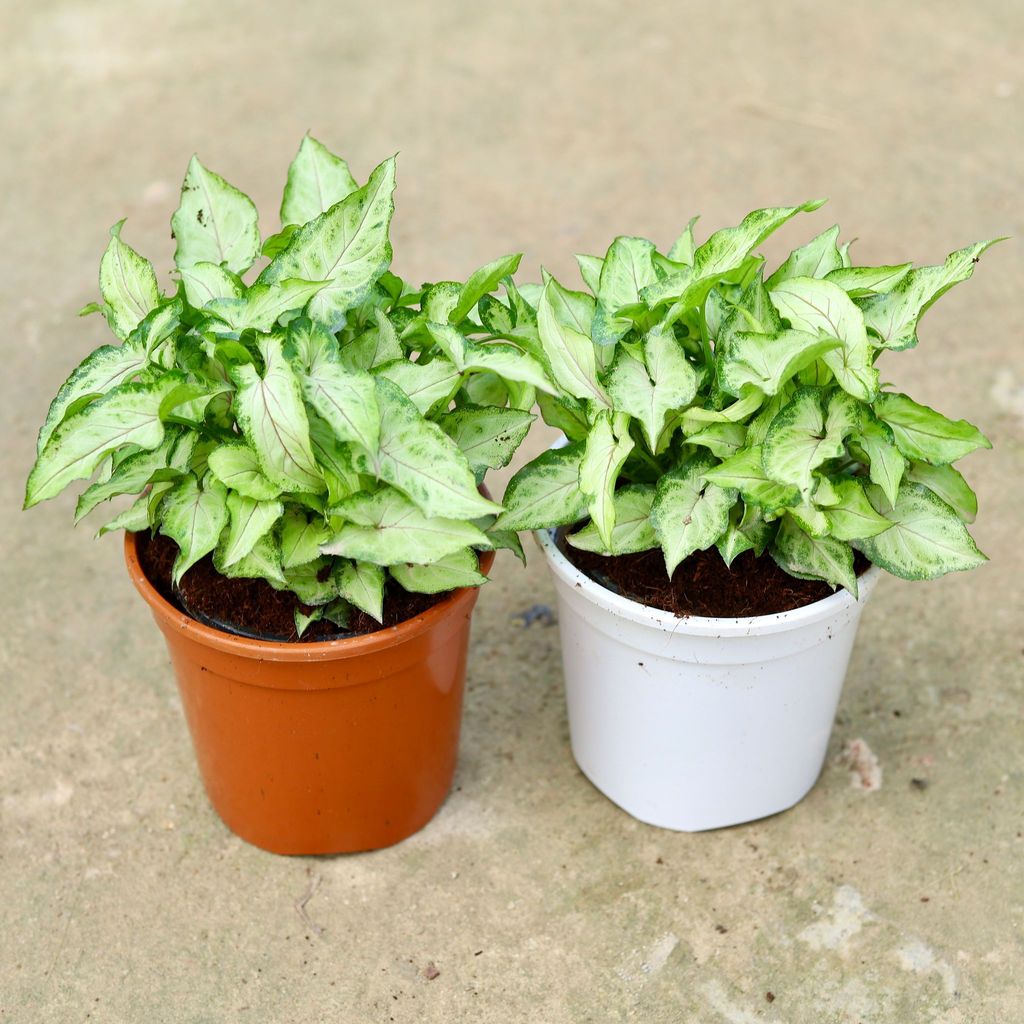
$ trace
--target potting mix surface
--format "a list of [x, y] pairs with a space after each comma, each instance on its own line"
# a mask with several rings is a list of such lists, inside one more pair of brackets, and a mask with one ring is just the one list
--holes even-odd
[[[665, 610], [679, 616], [722, 617], [747, 617], [775, 614], [796, 609], [831, 596], [835, 590], [825, 582], [792, 577], [778, 566], [770, 556], [756, 557], [752, 551], [743, 552], [728, 567], [716, 548], [696, 552], [680, 563], [671, 579], [667, 576], [661, 548], [633, 554], [608, 556], [576, 549], [566, 543], [563, 532], [559, 532], [558, 546], [570, 562], [597, 583], [615, 593], [649, 607]], [[871, 565], [861, 553], [854, 552], [854, 569], [859, 577]]]
[[[138, 534], [138, 557], [144, 573], [163, 598], [181, 611], [201, 621], [224, 624], [221, 628], [274, 641], [300, 642], [294, 619], [296, 609], [307, 615], [314, 611], [289, 591], [278, 591], [263, 579], [226, 578], [215, 570], [211, 556], [206, 556], [189, 569], [179, 583], [182, 600], [172, 587], [172, 568], [179, 549], [173, 541], [160, 534], [153, 536], [145, 531]], [[309, 625], [300, 638], [302, 643], [371, 633], [395, 625], [419, 615], [445, 598], [448, 594], [421, 594], [408, 592], [389, 579], [385, 586], [382, 624], [354, 606], [347, 626], [343, 630], [330, 621], [320, 620]]]

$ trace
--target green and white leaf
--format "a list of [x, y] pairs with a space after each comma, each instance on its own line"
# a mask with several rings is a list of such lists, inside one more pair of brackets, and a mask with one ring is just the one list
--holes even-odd
[[517, 472], [508, 483], [503, 499], [504, 510], [495, 523], [495, 529], [515, 532], [540, 529], [574, 523], [580, 520], [586, 513], [588, 499], [580, 487], [580, 469], [585, 447], [584, 442], [577, 442], [568, 446], [547, 451]]
[[865, 408], [862, 413], [862, 426], [856, 437], [855, 447], [861, 450], [869, 461], [869, 480], [881, 488], [890, 504], [894, 504], [907, 464], [906, 460], [894, 442], [894, 435], [889, 426], [877, 418], [871, 410]]
[[373, 494], [356, 495], [340, 503], [333, 511], [349, 520], [321, 549], [325, 553], [387, 566], [403, 563], [428, 564], [467, 546], [489, 548], [490, 543], [485, 533], [464, 519], [427, 516], [405, 496], [392, 488], [385, 488]]
[[824, 580], [832, 585], [845, 587], [855, 598], [858, 594], [857, 579], [853, 564], [853, 553], [848, 544], [830, 537], [815, 538], [808, 535], [793, 518], [787, 515], [783, 518], [771, 549], [772, 556], [784, 571], [799, 578]]
[[657, 547], [659, 543], [651, 522], [651, 510], [655, 495], [655, 486], [646, 484], [632, 484], [617, 489], [614, 496], [614, 526], [611, 533], [610, 543], [606, 545], [593, 521], [589, 522], [584, 528], [566, 538], [569, 544], [581, 550], [610, 555], [620, 555], [645, 551]]
[[979, 448], [991, 448], [991, 443], [977, 428], [965, 420], [953, 421], [927, 406], [915, 402], [904, 394], [887, 392], [879, 395], [874, 405], [874, 413], [892, 429], [896, 446], [907, 457], [936, 465], [948, 464]]
[[468, 548], [463, 548], [430, 564], [420, 565], [403, 563], [392, 565], [388, 571], [406, 591], [432, 594], [445, 592], [464, 587], [477, 587], [487, 582], [487, 578], [479, 570], [479, 559], [475, 552]]
[[437, 423], [465, 455], [471, 469], [475, 474], [488, 468], [495, 469], [508, 465], [517, 449], [527, 434], [535, 417], [530, 413], [519, 410], [490, 407], [463, 406], [438, 418]]
[[381, 426], [381, 413], [378, 406], [376, 383], [368, 372], [348, 370], [329, 358], [320, 358], [305, 372], [300, 372], [299, 380], [304, 398], [315, 411], [331, 428], [340, 441], [354, 442], [371, 455], [377, 452]]
[[600, 288], [600, 276], [604, 260], [600, 257], [583, 254], [576, 254], [575, 256], [583, 281], [595, 296]]
[[925, 462], [911, 461], [906, 479], [927, 487], [954, 510], [963, 521], [971, 524], [976, 518], [978, 506], [977, 497], [960, 472], [951, 465], [934, 466]]
[[785, 330], [775, 336], [742, 332], [733, 337], [719, 369], [719, 384], [725, 392], [739, 397], [745, 388], [753, 387], [768, 395], [775, 395], [786, 382], [826, 353], [843, 345], [839, 339], [796, 330]]
[[280, 525], [280, 542], [281, 564], [284, 569], [291, 569], [316, 559], [320, 554], [321, 545], [328, 540], [330, 532], [323, 520], [312, 520], [302, 510], [292, 508], [285, 512]]
[[108, 479], [93, 484], [82, 493], [77, 502], [75, 513], [76, 523], [100, 504], [114, 497], [126, 494], [138, 494], [148, 483], [155, 472], [167, 468], [171, 452], [178, 440], [178, 435], [168, 430], [162, 443], [155, 449], [136, 452], [117, 465]]
[[311, 298], [327, 286], [327, 282], [289, 279], [270, 284], [257, 283], [245, 291], [241, 298], [216, 298], [208, 304], [208, 311], [231, 327], [236, 332], [252, 329], [268, 333], [281, 316], [287, 312], [304, 308]]
[[516, 254], [503, 257], [488, 264], [473, 273], [459, 291], [457, 303], [446, 318], [450, 324], [457, 324], [467, 317], [482, 297], [495, 291], [503, 278], [513, 275], [518, 269], [523, 254]]
[[264, 501], [276, 498], [281, 492], [282, 488], [268, 480], [263, 474], [255, 454], [243, 441], [224, 443], [209, 453], [208, 462], [211, 472], [228, 488], [254, 500]]
[[604, 544], [610, 547], [615, 518], [614, 494], [619, 474], [635, 444], [628, 432], [628, 424], [613, 423], [611, 412], [603, 411], [595, 420], [586, 440], [579, 473], [579, 487], [588, 499], [587, 510]]
[[303, 225], [317, 217], [356, 190], [358, 186], [351, 174], [346, 162], [332, 153], [319, 141], [308, 134], [303, 138], [298, 151], [289, 168], [280, 211], [281, 225]]
[[340, 561], [333, 572], [333, 579], [340, 595], [346, 600], [372, 617], [379, 622], [383, 622], [384, 573], [380, 566], [373, 563], [360, 561]]
[[69, 483], [91, 476], [108, 453], [125, 445], [133, 445], [146, 450], [157, 448], [164, 439], [164, 427], [158, 412], [165, 396], [183, 381], [182, 374], [171, 372], [151, 383], [128, 383], [119, 385], [101, 397], [68, 416], [52, 433], [38, 456], [27, 481], [24, 507], [28, 508], [59, 493]]
[[110, 241], [101, 261], [99, 280], [103, 303], [103, 312], [113, 333], [123, 340], [127, 338], [137, 326], [160, 303], [160, 292], [152, 264], [119, 238], [123, 220], [112, 228]]
[[709, 548], [725, 533], [729, 525], [729, 514], [739, 495], [735, 489], [721, 487], [706, 480], [704, 474], [709, 462], [699, 458], [693, 463], [665, 475], [658, 483], [651, 511], [651, 523], [664, 553], [667, 573], [671, 577], [680, 563], [695, 551]]
[[842, 267], [831, 272], [826, 276], [826, 280], [840, 287], [853, 298], [861, 298], [877, 293], [884, 293], [890, 291], [905, 277], [912, 267], [912, 263], [874, 267]]
[[873, 351], [868, 339], [862, 312], [841, 287], [831, 282], [805, 277], [783, 281], [770, 292], [771, 299], [783, 317], [787, 318], [794, 329], [838, 339], [843, 342], [842, 347], [822, 354], [821, 358], [833, 373], [842, 388], [853, 396], [864, 401], [872, 401], [878, 390], [878, 373], [873, 364]]
[[180, 549], [172, 570], [172, 578], [176, 584], [188, 569], [200, 559], [214, 550], [229, 519], [226, 488], [217, 480], [210, 477], [202, 488], [195, 476], [190, 474], [168, 491], [160, 507], [160, 531], [174, 541]]
[[603, 261], [596, 293], [598, 299], [592, 327], [592, 337], [597, 345], [613, 344], [629, 331], [633, 324], [632, 320], [614, 315], [617, 310], [640, 303], [640, 292], [658, 279], [653, 260], [655, 247], [649, 240], [635, 237], [621, 236], [613, 241]]
[[225, 540], [221, 564], [228, 566], [235, 564], [250, 553], [258, 541], [270, 531], [283, 513], [283, 505], [279, 500], [258, 501], [235, 492], [228, 492], [226, 502], [229, 515], [229, 524]]
[[763, 450], [761, 446], [751, 446], [703, 473], [705, 479], [722, 487], [736, 489], [745, 502], [772, 512], [795, 504], [799, 501], [800, 493], [798, 487], [773, 481], [767, 476], [763, 463]]
[[192, 156], [182, 187], [180, 205], [172, 217], [172, 231], [176, 241], [175, 262], [179, 270], [201, 262], [221, 265], [240, 275], [250, 268], [261, 250], [257, 209], [249, 198], [218, 175], [204, 167], [197, 157]]
[[409, 398], [391, 381], [378, 377], [375, 381], [377, 402], [380, 412], [380, 433], [377, 451], [373, 454], [361, 453], [357, 459], [357, 467], [386, 481], [401, 491], [428, 516], [475, 517], [500, 508], [479, 494], [474, 476], [466, 457], [438, 425], [425, 419]]
[[712, 423], [704, 426], [699, 431], [686, 435], [686, 443], [706, 448], [714, 455], [721, 459], [728, 459], [735, 455], [747, 445], [747, 427], [741, 424], [731, 423]]
[[589, 335], [590, 325], [585, 316], [586, 307], [580, 300], [586, 297], [578, 293], [570, 293], [551, 278], [544, 288], [538, 310], [538, 323], [542, 345], [549, 362], [555, 383], [572, 398], [595, 401], [599, 406], [610, 408], [612, 403], [597, 379], [597, 361], [593, 343]]
[[265, 364], [265, 371], [262, 378], [251, 364], [232, 367], [231, 376], [238, 390], [234, 402], [237, 419], [246, 440], [256, 456], [263, 475], [284, 490], [317, 492], [323, 489], [323, 480], [315, 461], [309, 437], [309, 427], [298, 380], [282, 351], [280, 338], [266, 336], [260, 339], [260, 348]]
[[869, 297], [861, 302], [867, 327], [890, 349], [899, 350], [915, 346], [918, 340], [916, 332], [919, 319], [935, 301], [956, 284], [968, 279], [972, 275], [974, 266], [987, 249], [1003, 239], [995, 239], [974, 244], [950, 254], [943, 265], [919, 268], [910, 271], [885, 294]]
[[180, 274], [188, 303], [196, 310], [201, 310], [216, 300], [237, 300], [242, 298], [246, 289], [239, 277], [217, 264], [201, 261], [180, 269]]
[[837, 243], [840, 229], [838, 225], [834, 225], [804, 245], [795, 249], [765, 283], [766, 288], [770, 291], [783, 281], [795, 278], [826, 278], [831, 272], [839, 270], [842, 266], [842, 259]]
[[427, 415], [432, 407], [449, 399], [458, 389], [463, 375], [449, 359], [436, 357], [427, 363], [398, 360], [384, 364], [377, 370], [375, 375], [393, 381], [413, 403], [421, 414]]
[[875, 536], [891, 528], [891, 522], [877, 512], [868, 499], [863, 481], [846, 478], [834, 484], [838, 500], [823, 511], [828, 522], [830, 535], [839, 541], [854, 541]]
[[310, 300], [309, 311], [311, 318], [322, 321], [333, 329], [342, 326], [348, 311], [358, 306], [368, 295], [373, 284], [389, 266], [393, 254], [388, 234], [394, 207], [393, 194], [395, 183], [394, 158], [390, 158], [375, 169], [365, 185], [295, 232], [287, 248], [268, 265], [259, 276], [258, 283], [270, 284], [291, 279], [330, 282]]
[[901, 485], [895, 506], [891, 507], [879, 489], [873, 487], [868, 493], [877, 510], [893, 523], [891, 528], [875, 537], [858, 541], [856, 545], [872, 562], [894, 575], [909, 580], [932, 579], [951, 572], [972, 569], [988, 560], [978, 549], [956, 511], [921, 483], [906, 482]]

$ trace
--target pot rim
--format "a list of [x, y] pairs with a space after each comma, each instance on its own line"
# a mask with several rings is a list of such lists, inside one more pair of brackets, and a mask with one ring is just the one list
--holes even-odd
[[864, 604], [881, 575], [879, 567], [872, 564], [858, 579], [858, 599], [842, 587], [828, 597], [793, 610], [761, 616], [729, 617], [678, 616], [666, 610], [649, 607], [613, 592], [597, 583], [571, 563], [558, 547], [556, 541], [556, 528], [534, 531], [534, 536], [552, 570], [560, 580], [603, 610], [637, 624], [664, 632], [701, 636], [722, 637], [768, 635], [796, 629], [829, 619], [858, 604]]
[[[144, 573], [138, 558], [138, 542], [136, 533], [125, 531], [124, 550], [126, 564], [132, 583], [157, 617], [195, 642], [231, 655], [274, 662], [304, 663], [319, 662], [370, 655], [399, 645], [433, 628], [465, 605], [472, 607], [479, 588], [459, 588], [420, 614], [395, 625], [359, 636], [327, 641], [303, 642], [284, 642], [252, 639], [224, 632], [202, 624], [176, 608], [162, 597]], [[481, 573], [486, 576], [496, 558], [493, 549], [479, 552]]]

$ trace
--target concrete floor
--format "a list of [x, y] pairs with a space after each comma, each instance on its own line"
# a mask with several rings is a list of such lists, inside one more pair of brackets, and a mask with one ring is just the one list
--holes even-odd
[[[1024, 505], [1024, 375], [1020, 339], [1021, 242], [993, 249], [974, 278], [927, 316], [919, 349], [886, 361], [883, 376], [986, 430], [996, 446], [965, 464], [983, 504], [975, 535], [993, 561], [977, 572], [924, 586], [884, 580], [866, 613], [825, 770], [817, 789], [794, 811], [749, 826], [694, 836], [642, 827], [610, 804], [575, 769], [567, 745], [556, 628], [518, 626], [512, 615], [553, 593], [539, 556], [524, 570], [503, 556], [478, 605], [457, 787], [435, 821], [403, 846], [375, 854], [321, 859], [280, 859], [247, 846], [224, 829], [201, 792], [163, 643], [124, 574], [117, 542], [72, 531], [70, 496], [23, 515], [18, 511], [36, 429], [60, 380], [104, 336], [101, 323], [74, 315], [96, 293], [96, 269], [109, 225], [127, 214], [126, 239], [169, 268], [168, 220], [191, 151], [252, 194], [272, 227], [285, 167], [306, 128], [346, 155], [360, 177], [382, 156], [401, 149], [395, 269], [411, 278], [461, 276], [495, 255], [522, 248], [531, 276], [541, 262], [570, 277], [573, 251], [600, 252], [615, 233], [642, 233], [667, 243], [694, 212], [711, 228], [736, 222], [749, 208], [830, 195], [828, 208], [781, 233], [784, 242], [839, 220], [866, 262], [933, 261], [977, 238], [1024, 234], [1023, 9], [1019, 3], [716, 4], [580, 2], [365, 4], [320, 0], [288, 5], [7, 0], [0, 15], [2, 427], [0, 610], [0, 1020], [7, 1022], [501, 1022], [1000, 1022], [1023, 1019], [1024, 857], [1020, 510]], [[880, 759], [882, 787], [869, 792], [854, 786], [842, 751], [858, 738]]]

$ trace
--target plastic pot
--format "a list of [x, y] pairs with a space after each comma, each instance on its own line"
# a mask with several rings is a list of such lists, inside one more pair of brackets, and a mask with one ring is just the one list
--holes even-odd
[[699, 831], [737, 824], [771, 815], [797, 804], [813, 786], [820, 773], [861, 613], [881, 571], [873, 566], [859, 578], [859, 600], [843, 590], [813, 604], [785, 613], [745, 618], [678, 617], [616, 595], [578, 570], [559, 549], [552, 530], [535, 534], [555, 579], [572, 750], [581, 771], [610, 799], [642, 822], [679, 831]]
[[[391, 845], [414, 833], [432, 818], [449, 791], [456, 764], [471, 614], [478, 596], [475, 587], [458, 590], [417, 617], [365, 636], [315, 643], [268, 642], [225, 633], [197, 622], [165, 601], [146, 578], [138, 561], [135, 535], [124, 536], [128, 572], [166, 639], [205, 789], [214, 808], [232, 831], [256, 846], [281, 854], [321, 854], [362, 851]], [[481, 554], [481, 570], [486, 574], [493, 560], [493, 551]]]

